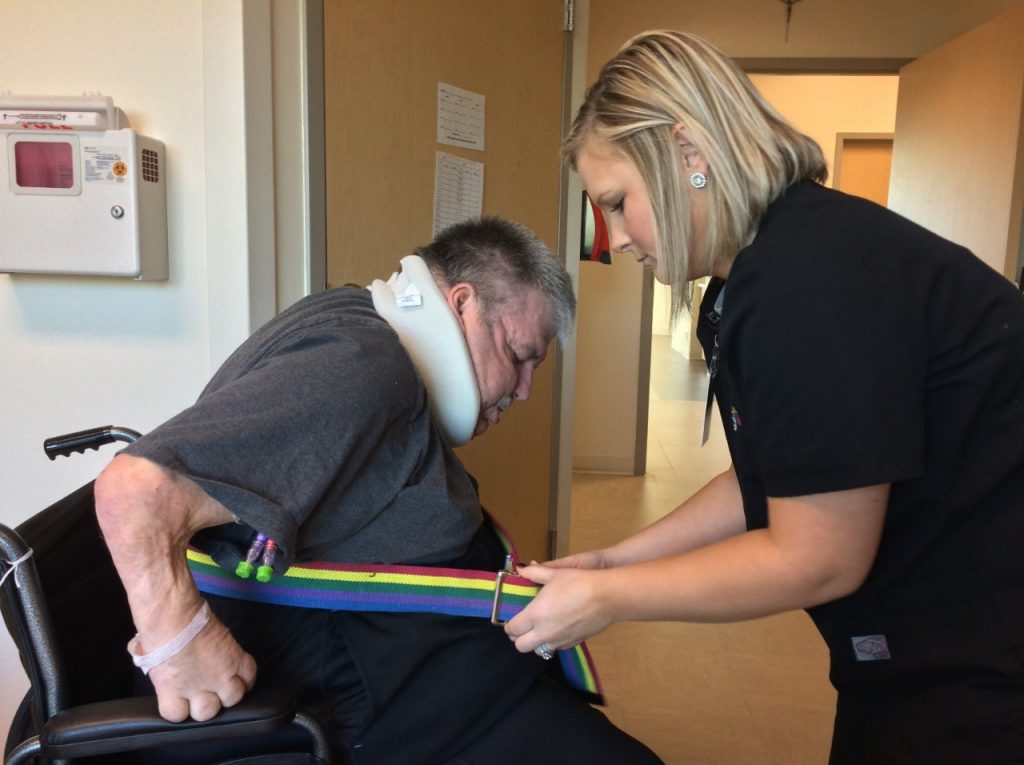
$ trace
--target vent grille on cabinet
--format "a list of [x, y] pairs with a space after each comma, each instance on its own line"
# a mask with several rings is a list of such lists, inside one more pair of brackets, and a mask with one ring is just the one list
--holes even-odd
[[143, 180], [156, 183], [159, 182], [159, 156], [157, 152], [150, 149], [142, 149], [142, 176]]

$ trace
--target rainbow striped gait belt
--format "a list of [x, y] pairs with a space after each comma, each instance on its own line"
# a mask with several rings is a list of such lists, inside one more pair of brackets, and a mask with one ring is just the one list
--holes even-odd
[[[497, 572], [416, 566], [308, 562], [293, 566], [267, 583], [242, 578], [216, 564], [211, 557], [190, 547], [187, 553], [187, 563], [200, 592], [243, 600], [329, 610], [432, 613], [487, 618], [496, 624], [503, 623], [522, 610], [541, 588], [531, 581], [505, 570]], [[604, 704], [599, 678], [588, 650], [583, 643], [557, 652], [562, 672], [567, 682], [593, 703]]]

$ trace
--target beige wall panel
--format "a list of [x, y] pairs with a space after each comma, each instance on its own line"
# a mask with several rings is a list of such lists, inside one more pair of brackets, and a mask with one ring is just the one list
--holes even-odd
[[640, 363], [641, 307], [643, 284], [643, 270], [630, 254], [613, 253], [611, 265], [589, 262], [580, 263], [576, 382], [573, 429], [573, 467], [577, 470], [629, 474], [633, 473], [637, 422], [638, 372]]
[[1024, 6], [1006, 14], [920, 58], [902, 69], [889, 202], [892, 209], [932, 230], [967, 247], [993, 268], [1011, 278], [1016, 266], [1022, 209], [1021, 136], [1022, 99], [1024, 95]]
[[[558, 234], [560, 131], [564, 34], [561, 27], [561, 0], [415, 0], [327, 0], [325, 7], [325, 93], [327, 161], [328, 281], [333, 285], [351, 282], [362, 285], [393, 272], [400, 258], [431, 239], [436, 150], [484, 163], [484, 213], [498, 214], [523, 222], [555, 248]], [[539, 370], [530, 401], [516, 404], [501, 425], [459, 452], [480, 483], [484, 505], [510, 530], [524, 556], [546, 558], [549, 520], [553, 383], [550, 360]], [[437, 83], [441, 81], [486, 96], [485, 152], [437, 144]]]
[[675, 28], [705, 36], [733, 58], [914, 58], [1010, 9], [1022, 5], [1021, 0], [826, 0], [794, 4], [787, 41], [786, 34], [786, 7], [776, 0], [630, 0], [590, 0], [590, 27], [611, 30], [612, 35], [591, 39], [591, 61], [604, 62], [629, 36], [653, 28]]

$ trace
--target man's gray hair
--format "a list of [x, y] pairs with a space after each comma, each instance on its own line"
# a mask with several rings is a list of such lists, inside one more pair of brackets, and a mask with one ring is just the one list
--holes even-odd
[[495, 216], [484, 216], [453, 225], [443, 230], [429, 246], [416, 248], [415, 254], [424, 260], [436, 278], [451, 286], [464, 282], [473, 285], [491, 320], [498, 315], [506, 301], [524, 288], [536, 289], [546, 299], [550, 307], [556, 335], [561, 343], [565, 343], [575, 317], [576, 301], [569, 275], [555, 256], [537, 235], [521, 224]]

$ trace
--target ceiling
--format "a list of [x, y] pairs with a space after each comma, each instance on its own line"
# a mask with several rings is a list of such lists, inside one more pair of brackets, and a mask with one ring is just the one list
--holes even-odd
[[[701, 34], [750, 69], [776, 69], [890, 71], [1014, 7], [1024, 5], [1024, 0], [794, 0], [786, 41], [786, 0], [590, 0], [590, 26], [621, 30], [620, 43], [633, 34], [652, 28], [674, 28]], [[591, 50], [591, 55], [602, 61], [614, 54], [616, 45], [606, 50]], [[804, 59], [802, 65], [792, 59]]]

